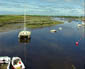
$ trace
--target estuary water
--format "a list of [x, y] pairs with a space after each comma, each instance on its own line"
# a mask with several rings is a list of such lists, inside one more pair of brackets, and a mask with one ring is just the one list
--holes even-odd
[[[68, 21], [64, 21], [64, 24], [57, 25], [49, 27], [34, 29], [26, 29], [29, 30], [32, 32], [31, 38], [28, 43], [24, 43], [20, 42], [18, 38], [18, 34], [22, 29], [11, 30], [7, 32], [0, 32], [0, 56], [7, 56], [12, 57], [17, 56], [21, 58], [26, 67], [26, 69], [84, 69], [85, 67], [85, 27], [82, 27], [84, 26], [78, 28], [77, 25], [78, 24], [82, 22], [80, 21], [76, 21], [74, 20], [69, 23]], [[52, 29], [56, 29], [58, 31], [55, 33], [51, 33], [50, 30]], [[77, 42], [79, 42], [79, 45], [74, 44]], [[63, 30], [59, 30], [59, 27], [63, 28], [61, 29]]]

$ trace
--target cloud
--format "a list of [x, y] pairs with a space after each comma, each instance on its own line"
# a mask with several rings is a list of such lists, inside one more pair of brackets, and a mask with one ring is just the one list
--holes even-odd
[[[25, 13], [24, 12], [25, 7], [27, 10], [27, 14], [38, 14], [45, 15], [43, 14], [48, 15], [83, 15], [84, 10], [83, 12], [82, 7], [82, 5], [81, 7], [78, 3], [78, 5], [73, 3], [65, 3], [67, 2], [64, 2], [68, 0], [63, 0], [59, 1], [61, 0], [44, 0], [44, 2], [41, 2], [41, 0], [32, 1], [34, 0], [32, 0], [28, 2], [28, 1], [29, 0], [24, 1], [28, 3], [25, 3], [24, 5], [23, 1], [17, 0], [19, 1], [15, 0], [11, 0], [13, 1], [7, 0], [0, 0], [0, 14], [3, 14], [1, 13], [6, 14], [8, 13], [9, 14], [15, 13], [16, 14], [22, 13], [21, 14]], [[61, 1], [63, 2], [61, 4]], [[74, 0], [69, 0], [72, 1]], [[47, 2], [49, 1], [50, 3]], [[53, 1], [52, 3], [50, 2]]]
[[82, 6], [85, 7], [85, 2], [84, 3], [83, 1]]
[[71, 2], [73, 0], [64, 0], [67, 2]]
[[58, 0], [44, 0], [42, 1], [51, 2], [56, 2]]

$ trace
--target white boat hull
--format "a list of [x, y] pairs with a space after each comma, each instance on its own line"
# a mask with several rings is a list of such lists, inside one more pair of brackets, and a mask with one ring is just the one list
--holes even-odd
[[11, 58], [7, 56], [3, 57], [0, 57], [0, 64], [3, 64], [4, 67], [4, 63], [7, 64], [7, 69], [10, 69], [10, 64]]
[[23, 38], [21, 37], [27, 38], [31, 38], [31, 32], [29, 31], [22, 31], [20, 32], [19, 33], [18, 38]]
[[[22, 61], [21, 58], [17, 57], [13, 57], [12, 60], [12, 65], [14, 69], [21, 68], [21, 69], [25, 69], [25, 66]], [[17, 60], [20, 60], [15, 64], [14, 62]]]

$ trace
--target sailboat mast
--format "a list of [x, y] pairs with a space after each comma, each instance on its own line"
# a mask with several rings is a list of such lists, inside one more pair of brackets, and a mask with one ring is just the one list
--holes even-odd
[[24, 6], [24, 31], [26, 31], [26, 6]]

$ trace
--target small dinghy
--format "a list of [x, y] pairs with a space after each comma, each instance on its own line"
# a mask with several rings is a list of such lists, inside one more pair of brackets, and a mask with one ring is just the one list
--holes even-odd
[[22, 61], [21, 58], [17, 57], [13, 57], [12, 60], [12, 65], [13, 69], [25, 69], [25, 66]]
[[10, 69], [10, 64], [11, 58], [6, 56], [4, 57], [0, 57], [0, 69]]
[[50, 30], [50, 32], [56, 32], [56, 30]]
[[80, 27], [83, 25], [81, 24], [76, 25], [79, 27]]
[[83, 20], [82, 23], [83, 26], [85, 26], [85, 20]]
[[62, 27], [57, 28], [60, 30], [62, 30]]

